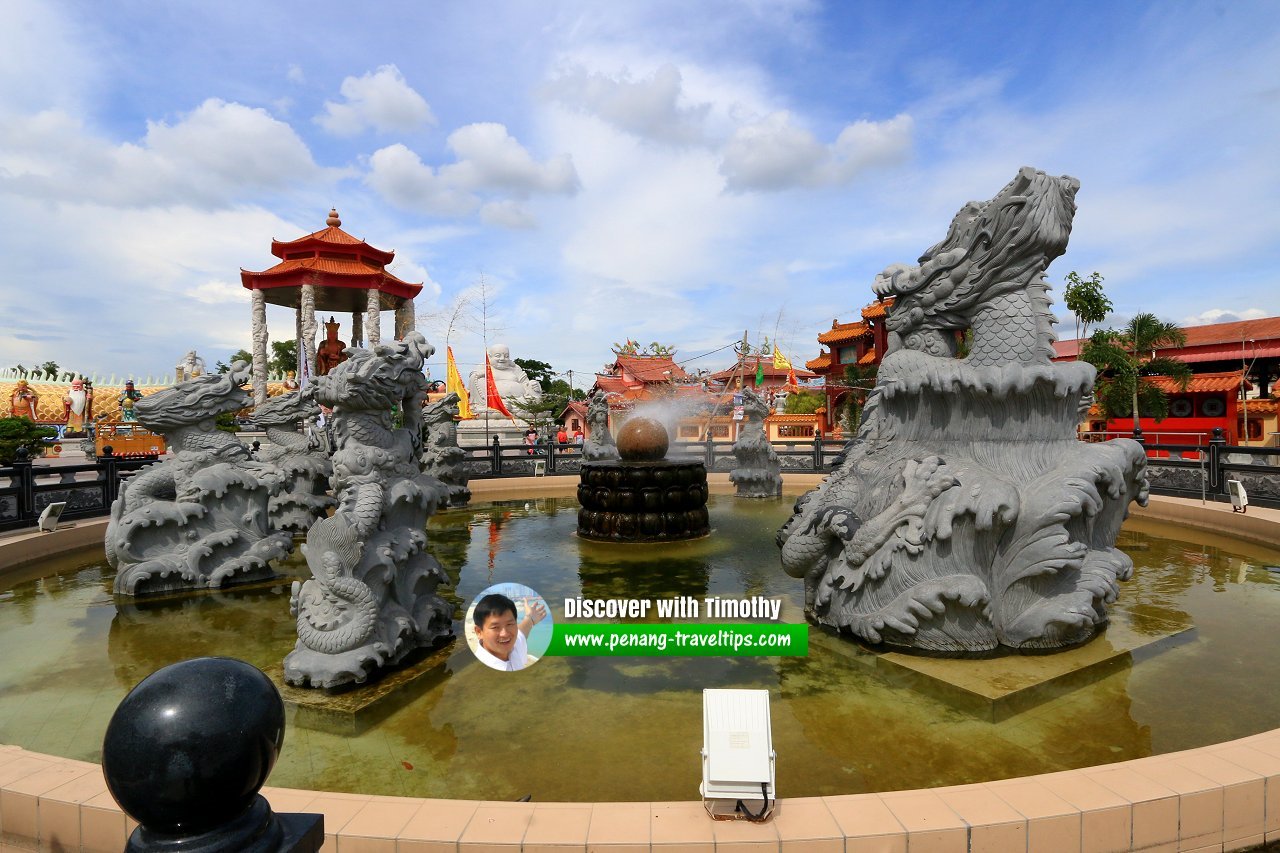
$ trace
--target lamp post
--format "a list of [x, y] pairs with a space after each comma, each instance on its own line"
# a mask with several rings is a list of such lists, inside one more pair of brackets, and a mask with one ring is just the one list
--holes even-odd
[[1257, 358], [1257, 347], [1256, 340], [1251, 339], [1247, 342], [1254, 345], [1254, 359], [1246, 364], [1246, 357], [1245, 340], [1242, 335], [1242, 379], [1240, 389], [1242, 403], [1243, 425], [1243, 434], [1241, 438], [1241, 444], [1248, 447], [1249, 441], [1248, 432], [1247, 383], [1248, 372], [1253, 368]]

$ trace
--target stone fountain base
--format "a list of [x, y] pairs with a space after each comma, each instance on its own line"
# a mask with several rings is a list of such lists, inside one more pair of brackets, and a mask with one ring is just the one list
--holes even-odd
[[584, 538], [601, 541], [662, 542], [698, 538], [710, 534], [707, 500], [707, 474], [702, 461], [663, 460], [654, 461], [611, 461], [584, 462], [580, 473], [578, 534]]

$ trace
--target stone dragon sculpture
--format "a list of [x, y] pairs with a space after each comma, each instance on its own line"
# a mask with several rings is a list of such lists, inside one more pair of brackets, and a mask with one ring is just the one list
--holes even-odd
[[423, 472], [439, 480], [448, 490], [448, 505], [456, 507], [464, 506], [470, 501], [471, 492], [467, 486], [468, 476], [465, 465], [466, 453], [458, 444], [457, 417], [459, 413], [459, 394], [451, 393], [443, 398], [423, 407], [421, 416], [424, 449], [421, 460]]
[[593, 397], [589, 402], [587, 416], [588, 433], [583, 446], [583, 457], [586, 462], [616, 460], [620, 458], [615, 441], [608, 427], [609, 405], [605, 395], [601, 393]]
[[755, 498], [775, 497], [781, 494], [782, 482], [779, 457], [769, 441], [764, 428], [764, 420], [771, 413], [768, 405], [753, 389], [743, 388], [741, 395], [744, 413], [743, 427], [731, 450], [738, 464], [729, 474], [730, 480], [736, 485], [736, 496]]
[[[867, 642], [946, 653], [988, 652], [1001, 647], [1041, 650], [1077, 646], [1105, 627], [1110, 604], [1133, 564], [1114, 544], [1131, 500], [1145, 505], [1148, 492], [1144, 451], [1129, 439], [1089, 445], [1075, 439], [1081, 404], [1092, 391], [1096, 370], [1086, 362], [1052, 363], [1053, 322], [1043, 271], [1066, 249], [1079, 182], [1025, 168], [989, 202], [965, 204], [942, 241], [924, 253], [917, 266], [891, 265], [874, 281], [876, 295], [895, 298], [887, 316], [888, 346], [857, 435], [846, 446], [841, 464], [819, 487], [802, 497], [778, 537], [784, 571], [805, 581], [806, 609], [812, 621], [850, 632]], [[959, 342], [966, 329], [972, 333], [969, 353], [958, 359]]]
[[204, 374], [137, 401], [135, 415], [146, 428], [165, 436], [172, 456], [145, 468], [123, 484], [113, 505], [104, 543], [109, 563], [118, 570], [113, 588], [117, 595], [142, 595], [183, 589], [212, 588], [270, 578], [275, 575], [268, 562], [288, 554], [292, 547], [291, 532], [272, 530], [268, 509], [273, 472], [270, 467], [254, 461], [236, 435], [216, 429], [217, 416], [243, 409], [251, 401], [241, 386], [250, 371], [244, 362], [235, 362], [227, 374]]
[[438, 562], [426, 552], [426, 520], [449, 493], [439, 480], [420, 471], [421, 436], [419, 423], [396, 429], [392, 416], [393, 406], [411, 414], [420, 411], [428, 386], [421, 367], [434, 350], [419, 333], [409, 332], [404, 339], [369, 350], [351, 349], [350, 358], [314, 382], [316, 401], [332, 409], [336, 443], [331, 484], [338, 503], [334, 514], [312, 525], [302, 550], [313, 577], [293, 585], [290, 608], [296, 619], [298, 641], [284, 661], [285, 679], [293, 685], [330, 688], [365, 681], [373, 672], [401, 661], [409, 654], [452, 634], [452, 606], [434, 592], [446, 576]]
[[313, 446], [309, 439], [297, 429], [299, 423], [318, 414], [320, 410], [315, 398], [314, 386], [309, 385], [306, 389], [276, 396], [255, 407], [251, 422], [265, 431], [268, 442], [258, 454], [258, 459], [272, 470], [268, 511], [271, 528], [303, 535], [317, 519], [324, 517], [335, 502], [327, 493], [332, 467], [326, 455]]

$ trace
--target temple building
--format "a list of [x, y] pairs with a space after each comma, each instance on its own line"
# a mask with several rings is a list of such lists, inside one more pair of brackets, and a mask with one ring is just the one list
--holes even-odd
[[[395, 311], [394, 337], [398, 339], [415, 327], [413, 298], [421, 291], [423, 284], [405, 282], [386, 270], [396, 253], [378, 249], [342, 230], [339, 215], [334, 208], [327, 218], [325, 228], [291, 241], [272, 240], [271, 253], [281, 260], [275, 266], [260, 272], [241, 270], [242, 285], [252, 292], [253, 381], [255, 404], [267, 400], [267, 328], [265, 307], [267, 303], [292, 308], [296, 313], [295, 331], [299, 346], [299, 376], [316, 373], [316, 311], [351, 316], [350, 346], [373, 348], [380, 343], [380, 312]], [[335, 334], [327, 349], [337, 351]], [[339, 354], [325, 352], [330, 361]]]
[[820, 354], [805, 365], [813, 374], [824, 378], [826, 402], [820, 424], [824, 432], [829, 434], [837, 429], [839, 407], [855, 389], [846, 386], [844, 379], [844, 368], [851, 365], [870, 367], [878, 365], [887, 347], [886, 315], [893, 302], [892, 297], [880, 302], [874, 302], [861, 309], [861, 320], [843, 323], [834, 318], [831, 329], [819, 334]]
[[[1187, 341], [1183, 346], [1157, 349], [1153, 356], [1173, 358], [1188, 364], [1195, 375], [1186, 389], [1180, 389], [1169, 377], [1149, 377], [1169, 395], [1169, 416], [1159, 422], [1143, 417], [1138, 419], [1146, 440], [1152, 443], [1188, 444], [1205, 443], [1215, 427], [1222, 429], [1229, 444], [1277, 445], [1280, 441], [1273, 382], [1280, 367], [1280, 317], [1265, 318], [1182, 328]], [[1132, 417], [1103, 419], [1096, 406], [1089, 414], [1089, 431], [1132, 434]], [[1056, 361], [1076, 360], [1082, 341], [1074, 339], [1055, 342]]]

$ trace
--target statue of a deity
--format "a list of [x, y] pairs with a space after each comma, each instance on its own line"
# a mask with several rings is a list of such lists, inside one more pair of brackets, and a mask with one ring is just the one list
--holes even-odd
[[[525, 371], [511, 359], [509, 347], [504, 344], [496, 344], [488, 348], [488, 359], [495, 386], [504, 403], [514, 400], [528, 398], [535, 400], [542, 398], [543, 390], [539, 382], [530, 379]], [[488, 408], [486, 404], [488, 397], [484, 366], [471, 370], [469, 377], [470, 404], [473, 412]]]
[[285, 378], [283, 384], [286, 391], [294, 391], [299, 390], [300, 384], [296, 378], [296, 372], [291, 370], [286, 372]]
[[64, 416], [68, 433], [84, 433], [86, 423], [92, 416], [92, 409], [93, 393], [91, 385], [87, 386], [84, 380], [77, 378], [72, 381], [70, 389], [63, 398]]
[[134, 413], [134, 404], [143, 397], [142, 393], [136, 389], [133, 380], [126, 380], [124, 390], [118, 401], [121, 411], [121, 420], [124, 422], [135, 422], [136, 420]]
[[37, 417], [38, 396], [25, 379], [19, 379], [11, 396], [11, 416], [16, 417], [22, 417], [35, 422]]
[[176, 370], [176, 382], [180, 382], [195, 378], [205, 373], [205, 363], [203, 359], [197, 355], [196, 350], [191, 350], [185, 354], [182, 361], [178, 363]]
[[317, 348], [315, 362], [315, 376], [327, 375], [334, 368], [347, 359], [345, 342], [338, 339], [338, 331], [339, 325], [331, 315], [329, 322], [325, 322], [326, 337]]

